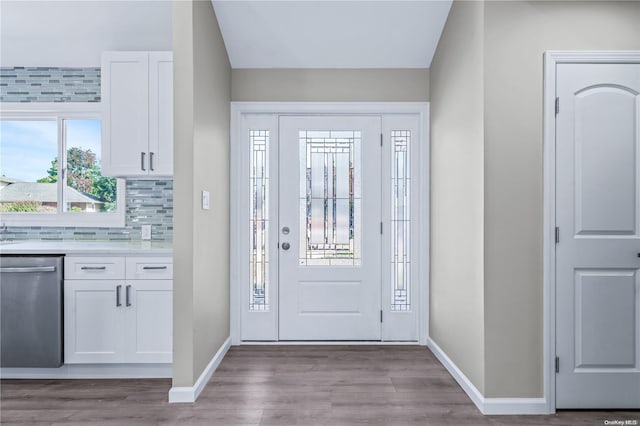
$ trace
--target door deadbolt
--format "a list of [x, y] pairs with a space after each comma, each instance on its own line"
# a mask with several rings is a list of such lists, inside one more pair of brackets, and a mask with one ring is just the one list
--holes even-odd
[[291, 245], [287, 242], [283, 242], [285, 243], [282, 243], [282, 249], [286, 251], [287, 250], [289, 250], [290, 246]]
[[288, 235], [290, 232], [290, 231], [289, 227], [284, 227], [282, 228], [282, 232], [284, 235]]

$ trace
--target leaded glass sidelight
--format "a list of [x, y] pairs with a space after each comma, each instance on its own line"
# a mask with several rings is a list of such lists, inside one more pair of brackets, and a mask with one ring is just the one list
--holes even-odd
[[268, 242], [268, 201], [269, 169], [268, 165], [269, 155], [269, 131], [261, 130], [253, 130], [249, 132], [250, 148], [250, 192], [249, 196], [250, 212], [250, 233], [251, 237], [250, 248], [250, 289], [249, 310], [254, 311], [267, 311], [269, 307], [268, 290], [269, 281]]
[[392, 154], [392, 215], [391, 219], [392, 235], [392, 296], [391, 311], [406, 311], [410, 310], [410, 229], [410, 161], [410, 152], [411, 132], [406, 130], [395, 130], [391, 132]]
[[300, 131], [300, 174], [302, 178], [300, 184], [300, 246], [299, 265], [345, 265], [356, 266], [360, 265], [361, 194], [360, 171], [361, 131]]

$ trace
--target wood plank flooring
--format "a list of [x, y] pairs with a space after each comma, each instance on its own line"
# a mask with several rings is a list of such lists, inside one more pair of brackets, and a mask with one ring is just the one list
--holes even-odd
[[4, 424], [43, 424], [120, 425], [155, 424], [203, 425], [328, 425], [332, 426], [368, 424], [377, 425], [564, 425], [603, 425], [605, 420], [636, 420], [640, 426], [640, 412], [586, 411], [562, 411], [552, 416], [482, 416], [465, 394], [427, 348], [406, 346], [233, 346], [195, 404], [167, 404], [167, 396], [171, 383], [169, 379], [119, 380], [1, 380], [0, 421]]

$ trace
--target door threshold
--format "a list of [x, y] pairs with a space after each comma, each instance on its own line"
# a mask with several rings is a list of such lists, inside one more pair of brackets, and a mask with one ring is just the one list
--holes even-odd
[[313, 341], [309, 340], [301, 341], [298, 340], [294, 341], [241, 341], [239, 345], [314, 345], [363, 345], [386, 346], [396, 345], [409, 346], [420, 346], [419, 341], [346, 341], [342, 340], [336, 341]]

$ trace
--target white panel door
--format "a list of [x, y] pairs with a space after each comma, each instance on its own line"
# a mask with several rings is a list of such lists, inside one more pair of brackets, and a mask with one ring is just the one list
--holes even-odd
[[128, 282], [124, 290], [125, 324], [123, 329], [124, 337], [125, 357], [127, 362], [138, 363], [172, 363], [172, 313], [173, 309], [172, 280], [135, 280]]
[[556, 219], [559, 230], [557, 253], [556, 335], [559, 364], [556, 385], [557, 408], [640, 408], [640, 177], [640, 64], [559, 64], [557, 70], [557, 95], [559, 99], [559, 113], [557, 117], [557, 182]]
[[64, 287], [64, 362], [68, 364], [79, 363], [117, 363], [124, 362], [121, 331], [123, 326], [122, 308], [125, 304], [124, 297], [124, 286], [122, 281], [99, 280], [65, 280]]
[[149, 52], [149, 59], [149, 167], [149, 175], [170, 176], [173, 172], [173, 69], [172, 52]]
[[279, 120], [280, 138], [279, 157], [279, 340], [381, 340], [381, 150], [381, 121], [380, 117], [282, 116]]
[[102, 87], [101, 91], [103, 110], [102, 135], [102, 166], [103, 174], [107, 176], [144, 176], [148, 174], [149, 112], [149, 52], [105, 52], [102, 57]]

